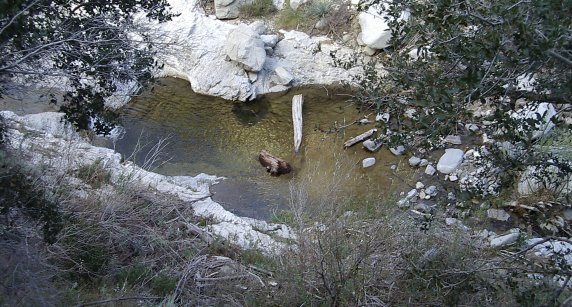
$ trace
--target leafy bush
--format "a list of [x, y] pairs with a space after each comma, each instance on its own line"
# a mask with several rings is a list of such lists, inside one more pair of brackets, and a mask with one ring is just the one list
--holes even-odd
[[239, 10], [241, 15], [247, 17], [261, 17], [266, 16], [276, 11], [276, 9], [272, 1], [273, 0], [253, 0], [252, 2], [248, 3], [242, 5]]

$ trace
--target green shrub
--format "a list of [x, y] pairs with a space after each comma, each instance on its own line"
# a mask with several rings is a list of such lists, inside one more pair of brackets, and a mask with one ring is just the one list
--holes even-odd
[[148, 267], [141, 264], [136, 264], [126, 268], [119, 272], [116, 277], [118, 282], [128, 284], [126, 285], [133, 286], [140, 282], [151, 274], [150, 270]]
[[259, 17], [266, 16], [276, 11], [276, 9], [272, 1], [273, 0], [254, 0], [250, 3], [243, 4], [240, 8], [240, 15], [248, 17]]
[[306, 21], [306, 17], [300, 8], [297, 10], [293, 10], [290, 6], [288, 2], [283, 9], [279, 13], [276, 19], [276, 25], [281, 28], [292, 29], [297, 29], [301, 25], [303, 25]]
[[306, 9], [308, 16], [310, 16], [316, 18], [321, 18], [331, 13], [332, 7], [332, 2], [329, 0], [316, 0], [310, 2]]
[[173, 292], [175, 289], [177, 285], [177, 281], [176, 279], [169, 276], [164, 273], [161, 273], [154, 278], [153, 279], [151, 283], [151, 287], [154, 293], [158, 295], [162, 295], [164, 296], [169, 294]]
[[109, 184], [111, 180], [111, 174], [103, 165], [102, 161], [98, 159], [94, 162], [92, 164], [86, 165], [81, 166], [77, 171], [77, 177], [82, 180], [96, 189], [101, 187], [104, 184]]

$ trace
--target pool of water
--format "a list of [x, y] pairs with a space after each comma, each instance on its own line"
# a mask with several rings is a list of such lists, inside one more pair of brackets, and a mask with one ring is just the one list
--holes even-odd
[[[291, 182], [304, 180], [309, 196], [314, 197], [332, 188], [373, 199], [384, 199], [398, 183], [408, 179], [406, 163], [385, 149], [370, 154], [360, 144], [344, 150], [343, 141], [374, 127], [374, 124], [362, 125], [355, 124], [339, 129], [363, 116], [340, 90], [317, 87], [296, 89], [284, 94], [267, 95], [251, 102], [233, 102], [194, 93], [187, 81], [171, 78], [162, 79], [153, 89], [134, 99], [121, 112], [120, 120], [127, 133], [115, 143], [115, 149], [127, 157], [132, 156], [139, 165], [149, 164], [156, 172], [167, 175], [195, 175], [201, 172], [227, 177], [222, 183], [213, 187], [214, 199], [236, 214], [268, 220], [274, 212], [288, 208]], [[295, 170], [291, 174], [275, 177], [270, 176], [258, 162], [257, 156], [261, 149], [290, 162]], [[292, 97], [297, 94], [304, 94], [303, 117], [303, 139], [300, 153], [293, 152], [293, 132], [291, 106]], [[379, 162], [371, 168], [362, 169], [361, 160], [372, 155]], [[166, 141], [159, 155], [152, 155], [152, 147], [162, 139]], [[391, 165], [398, 165], [399, 177], [390, 169]], [[368, 119], [374, 120], [373, 113]]]

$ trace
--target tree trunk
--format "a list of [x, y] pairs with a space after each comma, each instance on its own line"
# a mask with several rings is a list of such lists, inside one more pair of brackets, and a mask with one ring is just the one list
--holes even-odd
[[270, 174], [274, 176], [278, 176], [283, 174], [287, 174], [291, 172], [292, 168], [289, 163], [282, 159], [274, 156], [263, 149], [259, 154], [258, 159], [262, 166], [264, 166]]
[[302, 115], [303, 97], [300, 93], [300, 95], [295, 95], [292, 99], [292, 115], [293, 119], [294, 137], [294, 151], [298, 154], [302, 139], [302, 126], [303, 122]]
[[372, 136], [378, 130], [375, 128], [373, 128], [353, 138], [352, 138], [344, 143], [344, 148], [347, 148], [352, 146], [359, 142], [360, 142]]

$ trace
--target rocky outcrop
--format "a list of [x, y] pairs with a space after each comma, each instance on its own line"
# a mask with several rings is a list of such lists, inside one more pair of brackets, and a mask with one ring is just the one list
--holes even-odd
[[[330, 54], [335, 52], [338, 57], [351, 57], [353, 50], [333, 44], [327, 37], [311, 37], [301, 32], [293, 31], [284, 31], [280, 32], [281, 40], [276, 34], [260, 33], [258, 25], [251, 25], [250, 28], [260, 35], [267, 52], [261, 68], [262, 54], [259, 43], [255, 43], [256, 60], [245, 67], [236, 60], [227, 61], [227, 38], [231, 32], [238, 27], [244, 29], [245, 25], [239, 26], [208, 17], [194, 8], [190, 2], [170, 0], [173, 11], [182, 13], [171, 21], [154, 25], [155, 32], [150, 33], [155, 40], [163, 44], [156, 55], [157, 60], [165, 65], [163, 69], [157, 72], [157, 77], [170, 76], [188, 80], [195, 92], [226, 99], [244, 101], [254, 99], [257, 95], [286, 90], [291, 86], [314, 84], [330, 84], [351, 79], [351, 76], [362, 72], [361, 66], [347, 70], [336, 66]], [[278, 80], [275, 70], [280, 66], [294, 77], [286, 87], [284, 80]], [[148, 23], [145, 17], [141, 16], [140, 22]]]
[[251, 28], [244, 24], [240, 24], [229, 32], [226, 39], [226, 44], [225, 48], [226, 54], [231, 60], [236, 62], [242, 66], [248, 71], [257, 72], [262, 69], [266, 58], [266, 52], [264, 48], [264, 43], [261, 38], [260, 35]]
[[110, 173], [110, 184], [117, 185], [127, 183], [158, 194], [177, 198], [192, 205], [196, 215], [209, 218], [214, 222], [205, 229], [213, 234], [226, 238], [243, 248], [258, 248], [263, 252], [269, 254], [279, 253], [284, 244], [280, 241], [295, 238], [287, 226], [278, 224], [270, 224], [255, 219], [239, 217], [231, 213], [210, 198], [210, 186], [224, 178], [203, 174], [195, 176], [165, 176], [145, 170], [128, 161], [123, 162], [120, 154], [111, 149], [93, 146], [85, 140], [68, 124], [62, 121], [63, 113], [44, 113], [20, 116], [8, 111], [0, 112], [6, 126], [6, 142], [8, 150], [26, 160], [30, 166], [45, 170], [42, 180], [49, 182], [51, 177], [56, 184], [59, 177], [71, 174], [80, 167], [97, 163]]

